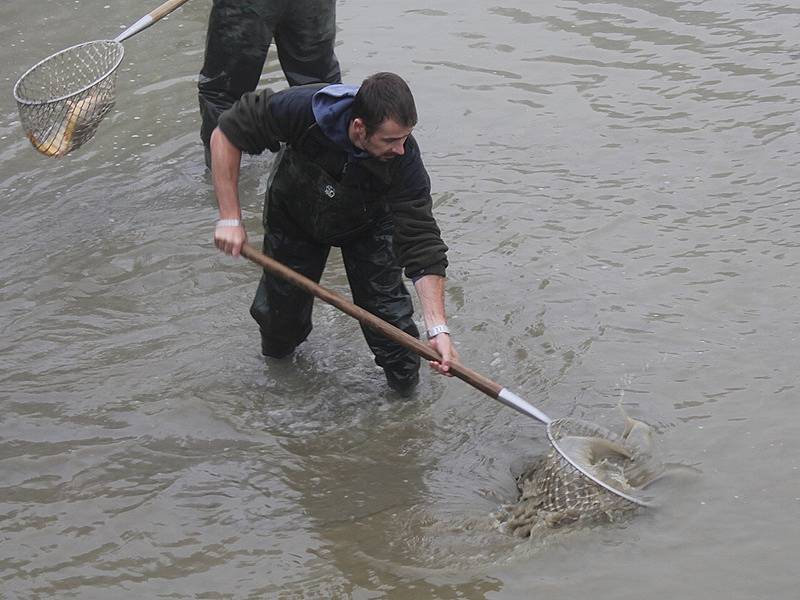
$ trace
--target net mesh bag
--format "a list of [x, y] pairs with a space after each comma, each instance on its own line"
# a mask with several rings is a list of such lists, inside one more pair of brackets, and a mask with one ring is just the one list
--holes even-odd
[[540, 486], [545, 496], [544, 505], [545, 510], [568, 511], [577, 511], [582, 514], [590, 514], [618, 510], [633, 509], [647, 502], [631, 494], [629, 490], [622, 490], [612, 482], [602, 480], [597, 475], [590, 472], [561, 446], [561, 442], [568, 437], [590, 438], [609, 441], [624, 445], [624, 440], [614, 433], [597, 425], [573, 419], [556, 419], [548, 426], [548, 436], [553, 447], [548, 455], [544, 465], [544, 471], [540, 479]]
[[[636, 488], [610, 478], [606, 479], [577, 456], [572, 456], [564, 446], [568, 439], [583, 439], [618, 445], [620, 449], [625, 449], [625, 439], [602, 427], [578, 420], [565, 418], [551, 421], [547, 431], [551, 447], [550, 451], [530, 465], [517, 481], [521, 496], [516, 505], [507, 507], [499, 516], [506, 530], [520, 537], [528, 537], [537, 525], [556, 527], [575, 522], [589, 522], [601, 520], [613, 520], [640, 507], [649, 505], [648, 500], [637, 492]], [[624, 455], [632, 473], [637, 470], [639, 457], [632, 453]]]
[[122, 59], [124, 51], [120, 43], [110, 40], [100, 40], [71, 47], [51, 56], [37, 64], [22, 76], [15, 86], [14, 93], [23, 127], [29, 140], [38, 151], [48, 156], [64, 156], [92, 138], [102, 118], [114, 105], [117, 75], [116, 70]]

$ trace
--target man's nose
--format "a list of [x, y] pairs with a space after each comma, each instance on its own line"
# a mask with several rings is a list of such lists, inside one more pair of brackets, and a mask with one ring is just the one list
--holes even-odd
[[404, 154], [405, 150], [404, 149], [404, 143], [402, 142], [397, 142], [392, 148], [393, 153], [399, 156], [405, 155]]

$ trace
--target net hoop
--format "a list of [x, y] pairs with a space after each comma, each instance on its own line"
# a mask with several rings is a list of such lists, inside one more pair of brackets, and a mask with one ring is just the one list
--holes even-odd
[[655, 505], [652, 502], [622, 491], [596, 477], [578, 464], [559, 446], [559, 440], [566, 435], [587, 435], [604, 438], [611, 441], [618, 441], [619, 437], [607, 430], [594, 424], [571, 418], [553, 419], [547, 426], [547, 435], [550, 443], [561, 459], [565, 461], [573, 468], [590, 481], [615, 496], [625, 500], [637, 506], [647, 507]]
[[[86, 42], [69, 47], [51, 55], [40, 61], [26, 71], [15, 84], [13, 91], [14, 98], [20, 105], [38, 106], [67, 100], [89, 90], [114, 73], [123, 60], [124, 54], [124, 48], [122, 44], [114, 40], [96, 40], [90, 42]], [[22, 92], [26, 83], [34, 74], [48, 66], [53, 62], [67, 55], [76, 53], [87, 47], [100, 45], [115, 46], [116, 55], [111, 66], [93, 80], [70, 92], [56, 97], [36, 98], [25, 97]]]

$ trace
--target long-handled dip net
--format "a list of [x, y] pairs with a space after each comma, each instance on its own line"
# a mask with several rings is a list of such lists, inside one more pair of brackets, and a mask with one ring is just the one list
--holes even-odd
[[[624, 444], [624, 440], [601, 427], [571, 418], [551, 419], [538, 409], [507, 389], [458, 363], [451, 363], [451, 373], [496, 400], [546, 425], [551, 451], [538, 467], [533, 475], [539, 509], [552, 512], [590, 516], [649, 505], [650, 501], [640, 492], [643, 486], [641, 457]], [[368, 327], [416, 353], [427, 360], [440, 361], [440, 357], [433, 348], [322, 286], [299, 274], [245, 243], [241, 254], [273, 274], [295, 285], [355, 318]]]
[[49, 56], [25, 72], [15, 85], [13, 91], [23, 127], [29, 140], [38, 151], [47, 156], [61, 157], [76, 149], [93, 137], [100, 122], [114, 105], [116, 95], [117, 69], [123, 58], [124, 50], [121, 42], [148, 27], [189, 0], [169, 0], [129, 27], [113, 40], [99, 40], [76, 45]]

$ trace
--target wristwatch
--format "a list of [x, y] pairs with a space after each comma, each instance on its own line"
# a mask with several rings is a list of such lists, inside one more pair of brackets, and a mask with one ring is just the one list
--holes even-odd
[[450, 334], [450, 330], [446, 324], [440, 324], [434, 326], [427, 330], [426, 334], [428, 339], [432, 339], [441, 333]]

